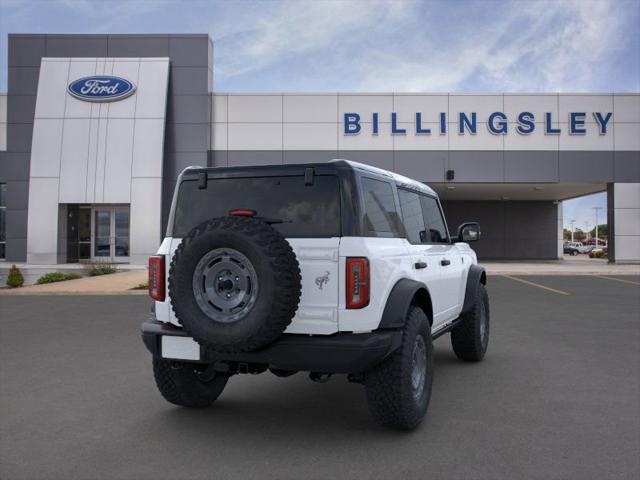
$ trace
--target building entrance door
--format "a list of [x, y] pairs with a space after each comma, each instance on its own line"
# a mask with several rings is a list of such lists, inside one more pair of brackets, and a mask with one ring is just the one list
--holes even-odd
[[101, 206], [93, 208], [92, 223], [92, 259], [95, 261], [100, 261], [116, 263], [129, 263], [130, 210], [128, 206]]

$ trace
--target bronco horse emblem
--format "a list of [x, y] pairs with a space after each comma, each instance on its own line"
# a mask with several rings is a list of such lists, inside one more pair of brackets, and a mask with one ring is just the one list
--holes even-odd
[[315, 283], [318, 287], [321, 291], [322, 290], [324, 285], [328, 283], [329, 279], [330, 272], [326, 271], [324, 275], [320, 276], [319, 276], [315, 279]]

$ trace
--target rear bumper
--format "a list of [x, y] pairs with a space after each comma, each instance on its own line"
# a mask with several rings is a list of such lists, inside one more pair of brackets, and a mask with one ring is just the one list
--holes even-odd
[[[341, 333], [325, 336], [316, 335], [282, 334], [277, 341], [258, 351], [229, 354], [215, 352], [200, 346], [200, 362], [209, 363], [220, 361], [267, 365], [272, 368], [284, 370], [307, 371], [327, 373], [361, 373], [371, 369], [398, 348], [401, 342], [402, 332], [398, 330], [381, 330], [368, 333]], [[145, 345], [154, 357], [162, 358], [162, 336], [170, 336], [189, 337], [183, 329], [168, 324], [152, 320], [142, 323], [142, 338]]]

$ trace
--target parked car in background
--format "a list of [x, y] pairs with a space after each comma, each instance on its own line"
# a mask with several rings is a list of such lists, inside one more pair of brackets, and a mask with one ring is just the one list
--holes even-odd
[[574, 255], [582, 253], [587, 253], [590, 251], [590, 247], [582, 244], [581, 242], [564, 242], [563, 246], [564, 250], [564, 253], [568, 253]]
[[580, 254], [580, 252], [578, 248], [575, 244], [575, 242], [568, 242], [564, 244], [563, 248], [563, 252], [564, 254], [568, 254], [574, 256], [576, 256]]
[[[593, 236], [592, 238], [586, 239], [583, 243], [590, 246], [592, 245], [595, 246], [596, 244], [596, 240]], [[603, 239], [598, 238], [598, 246], [603, 246], [607, 244], [607, 241]]]

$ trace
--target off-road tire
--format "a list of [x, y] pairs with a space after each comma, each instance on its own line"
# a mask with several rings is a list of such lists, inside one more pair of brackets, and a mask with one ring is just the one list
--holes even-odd
[[[429, 322], [423, 310], [412, 305], [408, 313], [402, 335], [402, 342], [399, 348], [379, 365], [365, 374], [365, 388], [369, 409], [373, 418], [381, 425], [395, 429], [408, 430], [412, 429], [419, 425], [426, 413], [431, 396], [433, 372], [433, 347]], [[412, 383], [412, 374], [413, 356], [416, 339], [419, 334], [424, 342], [426, 361], [426, 371], [422, 393], [419, 398], [415, 398]]]
[[[257, 350], [271, 343], [284, 332], [294, 316], [298, 306], [301, 292], [301, 276], [298, 262], [292, 248], [283, 236], [268, 224], [260, 220], [246, 217], [220, 217], [203, 223], [192, 229], [177, 248], [169, 269], [169, 289], [172, 307], [183, 328], [199, 343], [218, 352], [240, 352]], [[193, 290], [193, 277], [196, 266], [203, 256], [215, 249], [224, 247], [236, 249], [249, 259], [258, 276], [257, 300], [245, 317], [230, 323], [219, 322], [206, 315], [197, 303]]]
[[[454, 353], [460, 359], [465, 361], [474, 362], [481, 361], [485, 356], [488, 346], [490, 327], [490, 320], [489, 299], [485, 285], [479, 283], [476, 293], [476, 297], [471, 311], [462, 315], [461, 321], [451, 332], [451, 342]], [[484, 321], [484, 330], [481, 328]]]
[[184, 363], [160, 359], [153, 359], [153, 366], [154, 376], [158, 390], [167, 401], [176, 405], [191, 408], [204, 408], [210, 406], [221, 394], [228, 380], [228, 376], [217, 376], [212, 380], [205, 382], [198, 377], [197, 369], [202, 369], [206, 367], [195, 364]]

